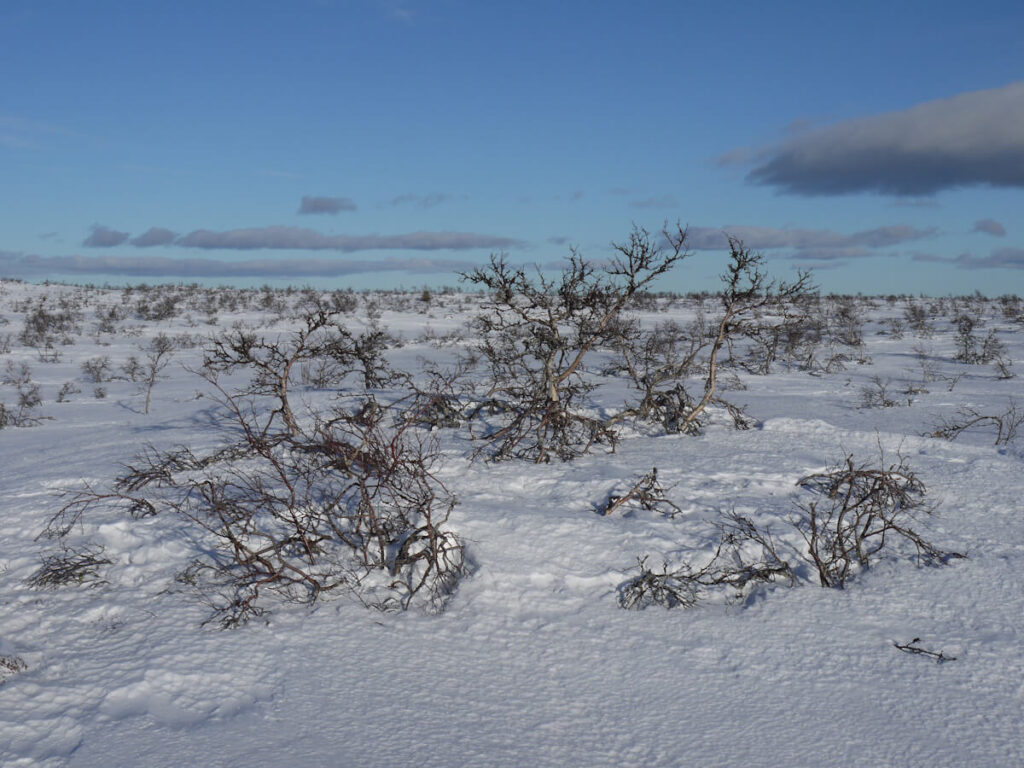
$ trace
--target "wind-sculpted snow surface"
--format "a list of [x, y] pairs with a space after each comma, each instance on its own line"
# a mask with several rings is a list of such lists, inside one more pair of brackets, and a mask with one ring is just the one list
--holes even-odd
[[[757, 424], [738, 431], [728, 411], [709, 408], [701, 434], [668, 433], [660, 423], [622, 419], [613, 453], [604, 445], [566, 462], [489, 461], [476, 450], [485, 431], [500, 426], [501, 413], [471, 409], [485, 401], [465, 360], [466, 380], [447, 392], [448, 417], [429, 427], [422, 395], [478, 341], [464, 329], [483, 299], [467, 294], [329, 294], [170, 287], [126, 291], [0, 282], [0, 372], [4, 422], [0, 435], [0, 764], [16, 766], [360, 766], [364, 765], [477, 766], [939, 766], [1024, 765], [1024, 516], [1021, 511], [1024, 440], [985, 419], [939, 435], [960, 412], [1011, 419], [1024, 349], [1021, 306], [1010, 300], [821, 299], [829, 331], [762, 366], [750, 362], [760, 341], [729, 350], [718, 384]], [[273, 591], [260, 593], [262, 613], [232, 631], [208, 621], [217, 596], [195, 580], [195, 562], [212, 563], [209, 533], [176, 513], [132, 514], [124, 506], [96, 504], [61, 537], [40, 537], [69, 497], [87, 487], [102, 494], [146, 446], [208, 455], [239, 439], [199, 371], [207, 338], [233, 327], [276, 337], [300, 328], [302, 311], [313, 299], [330, 305], [353, 336], [384, 330], [389, 370], [406, 373], [369, 390], [380, 406], [414, 414], [406, 428], [437, 440], [433, 477], [457, 501], [445, 523], [465, 548], [466, 569], [441, 611], [367, 609], [354, 589], [340, 588], [301, 603]], [[793, 519], [811, 492], [796, 483], [850, 457], [859, 465], [910, 466], [936, 510], [915, 529], [937, 547], [967, 555], [933, 567], [897, 547], [850, 574], [842, 589], [821, 588]], [[707, 593], [690, 608], [622, 610], [620, 596], [642, 557], [651, 568], [703, 567], [713, 557], [723, 515], [739, 514], [772, 537], [793, 575]], [[348, 402], [337, 379], [311, 360], [294, 372], [288, 394], [296, 425]], [[683, 328], [716, 311], [715, 297], [659, 298], [634, 311], [642, 328], [672, 320]], [[627, 376], [595, 363], [588, 417], [612, 418], [637, 395]], [[1001, 343], [1002, 365], [956, 360], [964, 312]], [[146, 377], [146, 355], [158, 333], [174, 341], [170, 363]], [[660, 504], [627, 497], [654, 469]], [[231, 392], [251, 381], [241, 372], [218, 379]], [[899, 651], [913, 641], [944, 658]], [[18, 401], [35, 385], [40, 403]]]

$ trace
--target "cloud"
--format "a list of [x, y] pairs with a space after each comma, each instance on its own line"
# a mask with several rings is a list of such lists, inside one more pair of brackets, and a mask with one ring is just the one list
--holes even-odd
[[988, 257], [978, 257], [968, 254], [962, 254], [953, 261], [961, 268], [966, 269], [1019, 269], [1024, 270], [1024, 248], [1003, 248], [993, 250]]
[[982, 257], [967, 253], [954, 257], [946, 257], [924, 252], [916, 252], [912, 254], [912, 260], [920, 262], [954, 264], [963, 269], [1024, 269], [1024, 248], [1001, 248], [992, 250], [989, 256]]
[[131, 244], [138, 247], [149, 247], [154, 246], [169, 245], [173, 243], [177, 235], [171, 230], [159, 227], [152, 227], [141, 235], [131, 239]]
[[102, 225], [96, 224], [91, 227], [91, 234], [83, 241], [82, 245], [86, 247], [113, 247], [121, 245], [128, 240], [130, 233], [117, 231]]
[[553, 245], [559, 246], [563, 246], [569, 242], [569, 238], [564, 236], [552, 236], [547, 239], [547, 242]]
[[635, 208], [676, 208], [680, 206], [677, 198], [673, 195], [668, 194], [660, 196], [654, 196], [642, 199], [630, 200], [629, 205]]
[[431, 208], [436, 206], [449, 199], [452, 196], [442, 193], [431, 193], [426, 195], [410, 194], [399, 195], [391, 200], [391, 206], [398, 206], [411, 204], [424, 209]]
[[256, 228], [247, 228], [224, 231], [196, 230], [180, 237], [175, 242], [176, 246], [207, 249], [252, 250], [261, 249], [310, 250], [332, 250], [346, 252], [373, 250], [439, 250], [500, 249], [522, 246], [522, 242], [512, 238], [460, 232], [417, 232], [395, 235], [326, 235], [316, 231], [299, 227], [271, 226]]
[[845, 249], [849, 259], [855, 251], [861, 256], [872, 255], [866, 250], [887, 247], [932, 236], [938, 231], [934, 228], [918, 229], [908, 225], [889, 225], [848, 234], [844, 234], [828, 230], [796, 229], [784, 229], [750, 226], [728, 226], [720, 228], [691, 227], [687, 229], [689, 247], [694, 250], [722, 250], [728, 248], [727, 234], [737, 238], [748, 248], [759, 251], [777, 249], [795, 249], [806, 253], [813, 249], [822, 254], [828, 250]]
[[901, 196], [930, 195], [944, 189], [981, 185], [1024, 188], [1024, 80], [1000, 88], [963, 93], [949, 98], [922, 103], [905, 110], [848, 120], [796, 136], [767, 151], [759, 164], [746, 175], [752, 183], [774, 187], [783, 192], [807, 196], [871, 192]]
[[355, 202], [348, 198], [342, 197], [330, 197], [302, 196], [298, 213], [301, 214], [336, 214], [343, 211], [355, 211], [357, 208]]
[[986, 233], [998, 237], [1004, 237], [1006, 233], [1005, 227], [1000, 223], [992, 219], [982, 219], [975, 222], [972, 232], [977, 232]]
[[855, 247], [812, 247], [799, 249], [790, 254], [789, 258], [796, 260], [807, 261], [834, 262], [880, 255], [865, 248]]
[[310, 259], [260, 259], [233, 261], [201, 258], [181, 259], [163, 257], [59, 256], [42, 256], [18, 252], [0, 251], [0, 273], [9, 276], [88, 275], [100, 274], [150, 278], [279, 278], [298, 279], [318, 277], [334, 277], [371, 272], [450, 273], [469, 271], [476, 265], [465, 261], [449, 259], [409, 258], [374, 260]]

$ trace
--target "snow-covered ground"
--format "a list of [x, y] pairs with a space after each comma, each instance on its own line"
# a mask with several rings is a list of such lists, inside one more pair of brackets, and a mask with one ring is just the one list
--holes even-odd
[[[86, 514], [72, 535], [110, 561], [83, 583], [44, 589], [29, 583], [59, 544], [38, 536], [61, 505], [59, 490], [106, 486], [145, 445], [206, 447], [218, 442], [208, 384], [195, 374], [205, 339], [238, 322], [272, 337], [296, 327], [290, 316], [302, 293], [110, 290], [0, 282], [0, 402], [23, 423], [0, 429], [0, 757], [2, 765], [418, 766], [1024, 766], [1024, 433], [997, 446], [994, 426], [984, 422], [951, 441], [928, 436], [965, 405], [982, 414], [1003, 414], [1024, 391], [1024, 324], [997, 301], [918, 300], [934, 333], [892, 332], [911, 300], [859, 299], [864, 343], [829, 371], [776, 364], [768, 376], [736, 369], [725, 395], [759, 421], [754, 430], [735, 431], [723, 413], [714, 413], [702, 435], [666, 434], [654, 425], [626, 423], [613, 454], [600, 446], [570, 462], [474, 461], [467, 429], [439, 429], [438, 478], [458, 500], [448, 525], [462, 539], [472, 566], [442, 613], [375, 611], [339, 591], [308, 607], [279, 600], [266, 615], [230, 632], [204, 623], [211, 611], [175, 578], [208, 545], [185, 520], [164, 514], [137, 520], [103, 507]], [[623, 610], [618, 597], [644, 555], [652, 565], [707, 561], [714, 547], [714, 519], [733, 510], [768, 528], [789, 552], [801, 544], [786, 522], [802, 494], [795, 481], [850, 456], [861, 462], [907, 460], [939, 508], [920, 528], [933, 545], [967, 554], [944, 567], [923, 567], [907, 557], [886, 557], [839, 589], [820, 589], [812, 578], [762, 585], [736, 599], [717, 593], [692, 608]], [[414, 371], [422, 359], [449, 359], [473, 337], [457, 338], [480, 299], [452, 292], [421, 302], [419, 294], [352, 295], [346, 325], [360, 331], [374, 318], [404, 344], [388, 352], [394, 366]], [[980, 339], [993, 329], [1018, 377], [1002, 378], [994, 365], [955, 361], [955, 313], [981, 315]], [[123, 377], [122, 366], [160, 332], [175, 338], [176, 349], [144, 412], [144, 387]], [[624, 492], [653, 466], [678, 514], [626, 504], [608, 517], [596, 512], [611, 494]], [[72, 312], [65, 345], [25, 346], [22, 330], [44, 296], [47, 310]], [[693, 299], [642, 313], [643, 322], [694, 319]], [[625, 385], [600, 390], [599, 408], [615, 408], [629, 394]], [[916, 646], [954, 658], [942, 663], [895, 648], [919, 637]], [[23, 394], [36, 383], [42, 404], [18, 413], [19, 377]], [[111, 361], [96, 383], [81, 366], [104, 356]], [[145, 311], [167, 293], [177, 297], [172, 312]], [[295, 383], [296, 398], [324, 397]], [[881, 408], [880, 387], [898, 404]]]

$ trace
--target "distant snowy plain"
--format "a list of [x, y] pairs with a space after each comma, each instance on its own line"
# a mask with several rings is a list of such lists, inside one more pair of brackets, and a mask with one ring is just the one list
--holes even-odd
[[[112, 510], [87, 515], [74, 536], [105, 549], [100, 581], [45, 590], [28, 583], [57, 545], [38, 536], [59, 506], [58, 491], [109, 483], [145, 444], [207, 446], [217, 441], [204, 381], [186, 369], [200, 364], [204, 339], [237, 323], [271, 336], [289, 332], [301, 292], [276, 294], [262, 306], [260, 292], [198, 291], [163, 289], [178, 299], [171, 318], [145, 321], [134, 310], [143, 292], [0, 281], [0, 366], [27, 364], [42, 396], [35, 425], [0, 428], [0, 617], [0, 764], [14, 766], [824, 766], [1020, 766], [1024, 755], [1024, 435], [997, 447], [993, 430], [980, 426], [951, 441], [930, 437], [937, 423], [965, 405], [986, 413], [1004, 412], [1014, 396], [1024, 404], [1024, 324], [1002, 313], [998, 301], [959, 300], [995, 329], [1018, 376], [1000, 379], [993, 367], [954, 360], [954, 301], [913, 300], [933, 309], [931, 336], [891, 332], [911, 300], [859, 299], [865, 347], [830, 373], [777, 364], [769, 376], [736, 370], [727, 395], [759, 422], [751, 431], [735, 431], [723, 413], [713, 417], [701, 436], [669, 435], [652, 425], [626, 424], [614, 453], [600, 446], [571, 462], [472, 461], [475, 446], [464, 429], [440, 429], [439, 478], [459, 500], [448, 524], [463, 540], [474, 567], [441, 614], [370, 611], [342, 592], [308, 607], [280, 601], [266, 616], [230, 631], [203, 624], [210, 611], [174, 580], [205, 545], [183, 521], [163, 516], [134, 520]], [[906, 558], [886, 558], [838, 591], [806, 583], [763, 585], [737, 599], [715, 596], [692, 608], [623, 610], [618, 595], [641, 557], [672, 563], [709, 557], [711, 522], [723, 511], [738, 510], [797, 548], [785, 522], [802, 491], [795, 481], [848, 456], [875, 462], [881, 453], [906, 457], [939, 509], [924, 529], [935, 544], [967, 555], [944, 568], [925, 568]], [[470, 294], [362, 294], [345, 324], [365, 328], [371, 313], [401, 344], [388, 353], [394, 366], [414, 371], [422, 358], [447, 360], [474, 339], [461, 333], [482, 300]], [[196, 345], [177, 349], [145, 415], [140, 386], [125, 379], [89, 382], [81, 363], [106, 356], [112, 373], [160, 331]], [[80, 314], [69, 343], [44, 352], [18, 342], [27, 313], [42, 300], [57, 307], [61, 297]], [[680, 513], [673, 516], [628, 505], [606, 517], [595, 510], [654, 466]], [[693, 319], [698, 300], [666, 300], [638, 314], [643, 322]], [[953, 659], [943, 663], [895, 648], [914, 640]], [[882, 382], [900, 403], [871, 408], [865, 395]], [[594, 407], [614, 410], [630, 395], [624, 383]], [[99, 329], [111, 306], [125, 310], [113, 328]], [[0, 386], [0, 401], [15, 409], [16, 388]], [[296, 385], [297, 397], [329, 397]]]

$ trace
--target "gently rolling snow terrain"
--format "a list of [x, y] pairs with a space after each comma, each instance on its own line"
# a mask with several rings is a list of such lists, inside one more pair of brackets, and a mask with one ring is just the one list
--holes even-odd
[[1024, 389], [1024, 305], [1018, 299], [794, 296], [757, 306], [723, 326], [721, 295], [632, 296], [602, 328], [572, 312], [559, 318], [564, 352], [586, 351], [555, 400], [528, 392], [551, 327], [493, 293], [502, 265], [493, 265], [481, 292], [372, 293], [216, 289], [182, 286], [115, 289], [0, 282], [0, 763], [13, 766], [337, 765], [504, 766], [1007, 766], [1024, 764]]

